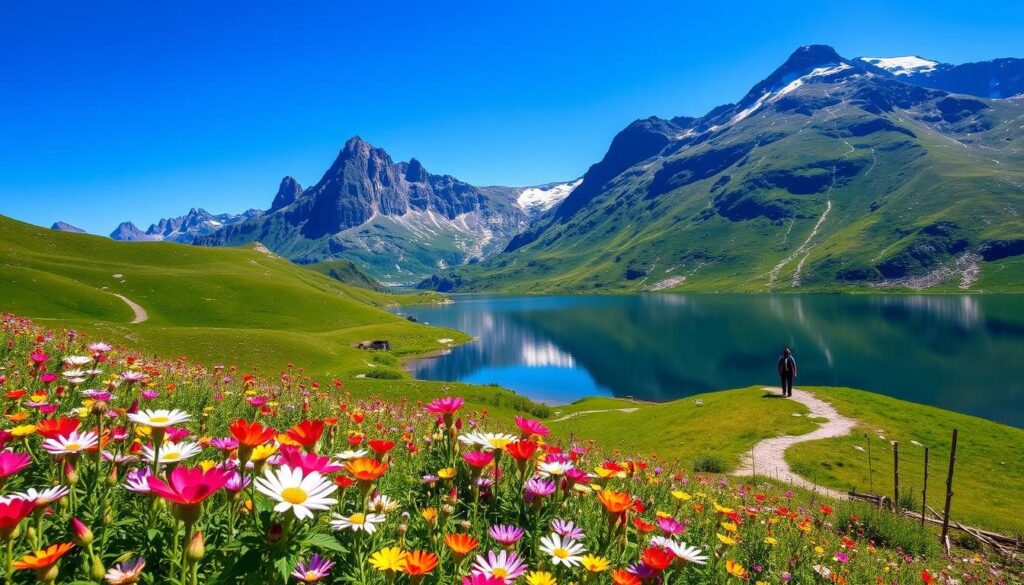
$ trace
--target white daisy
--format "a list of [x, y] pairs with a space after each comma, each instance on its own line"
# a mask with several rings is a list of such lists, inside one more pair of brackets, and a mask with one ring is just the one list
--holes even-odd
[[517, 437], [513, 435], [502, 433], [493, 433], [471, 432], [461, 435], [459, 438], [460, 442], [469, 446], [478, 446], [484, 450], [489, 451], [497, 449], [502, 449], [510, 443], [516, 441]]
[[186, 412], [178, 410], [157, 409], [159, 410], [143, 410], [137, 413], [130, 413], [127, 416], [132, 422], [152, 428], [165, 428], [179, 424], [190, 420], [191, 416]]
[[542, 462], [538, 464], [537, 469], [538, 473], [543, 477], [558, 476], [566, 475], [564, 474], [575, 467], [570, 462], [551, 461], [553, 462]]
[[112, 346], [106, 343], [102, 342], [92, 342], [87, 347], [90, 351], [98, 353], [102, 353], [109, 352], [112, 348]]
[[[172, 463], [176, 463], [192, 457], [200, 453], [202, 449], [198, 443], [186, 441], [176, 443], [167, 442], [161, 445], [159, 452], [159, 463], [163, 464]], [[156, 454], [152, 446], [142, 446], [142, 459], [149, 462], [153, 462]]]
[[53, 455], [76, 454], [96, 446], [98, 442], [98, 434], [94, 431], [90, 431], [83, 433], [73, 430], [70, 434], [44, 440], [41, 446], [44, 450]]
[[359, 512], [346, 517], [339, 514], [334, 514], [330, 523], [333, 529], [338, 530], [351, 530], [355, 532], [363, 531], [369, 534], [373, 534], [377, 528], [377, 525], [383, 523], [385, 519], [384, 515], [373, 513], [363, 513]]
[[368, 508], [376, 513], [385, 514], [393, 512], [400, 508], [400, 503], [392, 498], [384, 494], [378, 494], [370, 500]]
[[34, 501], [37, 509], [42, 509], [66, 496], [70, 491], [69, 486], [54, 486], [42, 490], [38, 490], [31, 488], [24, 492], [18, 492], [13, 495], [22, 499]]
[[550, 561], [555, 565], [561, 565], [573, 567], [579, 565], [581, 561], [581, 554], [587, 551], [582, 544], [575, 540], [567, 537], [563, 537], [556, 533], [553, 533], [548, 536], [541, 538], [539, 550], [551, 556]]
[[279, 513], [291, 510], [299, 520], [313, 517], [313, 510], [325, 510], [337, 503], [337, 499], [326, 497], [338, 488], [320, 473], [314, 471], [305, 476], [301, 468], [291, 468], [285, 464], [276, 469], [265, 469], [264, 477], [256, 478], [255, 483], [257, 491], [277, 501], [274, 510]]
[[342, 461], [346, 461], [360, 458], [364, 457], [368, 455], [368, 451], [364, 449], [358, 450], [347, 450], [340, 453], [335, 454], [335, 458]]
[[707, 555], [699, 548], [690, 546], [683, 542], [677, 542], [669, 539], [664, 546], [675, 555], [679, 559], [689, 563], [704, 565], [707, 561]]
[[88, 364], [92, 361], [92, 357], [89, 356], [74, 355], [63, 358], [63, 363], [70, 367], [77, 368]]

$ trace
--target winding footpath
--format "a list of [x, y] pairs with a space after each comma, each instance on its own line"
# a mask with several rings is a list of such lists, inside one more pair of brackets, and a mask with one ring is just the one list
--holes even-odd
[[628, 408], [612, 409], [604, 409], [580, 411], [574, 412], [552, 420], [551, 422], [561, 422], [573, 419], [579, 416], [590, 414], [608, 412], [632, 413], [640, 409], [636, 407], [626, 407]]
[[[819, 428], [809, 433], [795, 436], [787, 435], [762, 440], [753, 447], [752, 452], [747, 454], [740, 466], [732, 475], [741, 476], [760, 475], [775, 478], [818, 493], [841, 499], [847, 497], [847, 493], [817, 485], [796, 474], [785, 461], [785, 451], [789, 446], [799, 443], [849, 435], [858, 422], [842, 415], [830, 404], [820, 399], [812, 393], [794, 387], [791, 399], [801, 403], [809, 409], [808, 417], [828, 419]], [[766, 388], [765, 390], [780, 394], [781, 388]]]
[[133, 324], [141, 323], [148, 320], [148, 312], [140, 305], [120, 294], [116, 293], [110, 293], [119, 298], [130, 307], [134, 314], [134, 319], [130, 322]]

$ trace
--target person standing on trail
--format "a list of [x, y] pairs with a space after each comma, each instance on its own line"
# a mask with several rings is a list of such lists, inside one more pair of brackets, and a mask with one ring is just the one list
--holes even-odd
[[783, 397], [792, 397], [793, 382], [797, 374], [797, 368], [795, 359], [790, 348], [786, 347], [783, 353], [779, 358], [777, 364], [777, 369], [781, 380], [782, 394]]

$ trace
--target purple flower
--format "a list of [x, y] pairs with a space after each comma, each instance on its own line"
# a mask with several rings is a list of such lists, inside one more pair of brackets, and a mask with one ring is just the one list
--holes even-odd
[[143, 468], [133, 469], [127, 473], [125, 480], [125, 488], [132, 492], [146, 494], [150, 493], [150, 489], [148, 479], [152, 473], [148, 467], [141, 467]]
[[532, 478], [526, 482], [524, 489], [529, 499], [536, 497], [546, 497], [552, 495], [556, 489], [556, 485], [553, 481], [535, 478]]
[[310, 558], [308, 562], [299, 562], [295, 569], [290, 575], [302, 583], [316, 583], [327, 577], [331, 569], [335, 563], [314, 553]]
[[508, 547], [512, 546], [522, 538], [525, 532], [524, 529], [511, 525], [494, 525], [489, 528], [488, 533], [492, 539], [501, 544]]
[[783, 582], [788, 583], [792, 580], [792, 575], [788, 572], [784, 571], [780, 574], [780, 578]]
[[140, 393], [142, 398], [149, 400], [155, 399], [160, 396], [159, 392], [152, 390], [145, 390]]
[[647, 581], [660, 575], [659, 571], [653, 569], [642, 563], [636, 563], [628, 566], [626, 571], [638, 577], [642, 580]]
[[212, 439], [210, 444], [216, 449], [224, 451], [230, 451], [238, 447], [238, 441], [233, 438], [216, 437]]
[[243, 476], [237, 472], [233, 472], [224, 487], [229, 492], [234, 493], [238, 493], [244, 490], [251, 482], [251, 478]]
[[849, 556], [845, 553], [841, 551], [837, 551], [834, 556], [835, 560], [842, 564], [846, 564], [849, 560]]
[[554, 519], [551, 523], [551, 527], [553, 531], [563, 537], [570, 538], [574, 540], [579, 540], [583, 538], [585, 532], [580, 528], [576, 527], [572, 521], [567, 521], [560, 519]]

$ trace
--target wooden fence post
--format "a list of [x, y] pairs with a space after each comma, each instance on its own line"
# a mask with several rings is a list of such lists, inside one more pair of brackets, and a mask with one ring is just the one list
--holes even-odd
[[893, 447], [894, 475], [894, 491], [893, 508], [895, 512], [900, 513], [900, 504], [899, 497], [900, 499], [899, 486], [899, 445], [898, 441], [893, 441], [892, 445]]
[[941, 542], [946, 547], [947, 553], [949, 550], [948, 533], [951, 501], [953, 494], [952, 486], [956, 459], [956, 454], [958, 435], [958, 429], [954, 428], [952, 432], [952, 441], [950, 453], [948, 473], [946, 483], [947, 490], [944, 509], [941, 536]]
[[924, 449], [924, 471], [923, 480], [922, 497], [921, 520], [920, 520], [922, 528], [924, 527], [926, 510], [927, 506], [926, 502], [927, 496], [928, 469], [929, 459], [929, 447], [925, 446]]
[[866, 432], [864, 436], [867, 444], [868, 463], [869, 479], [869, 492], [874, 494], [873, 487], [873, 474], [872, 467], [871, 444], [869, 435]]

